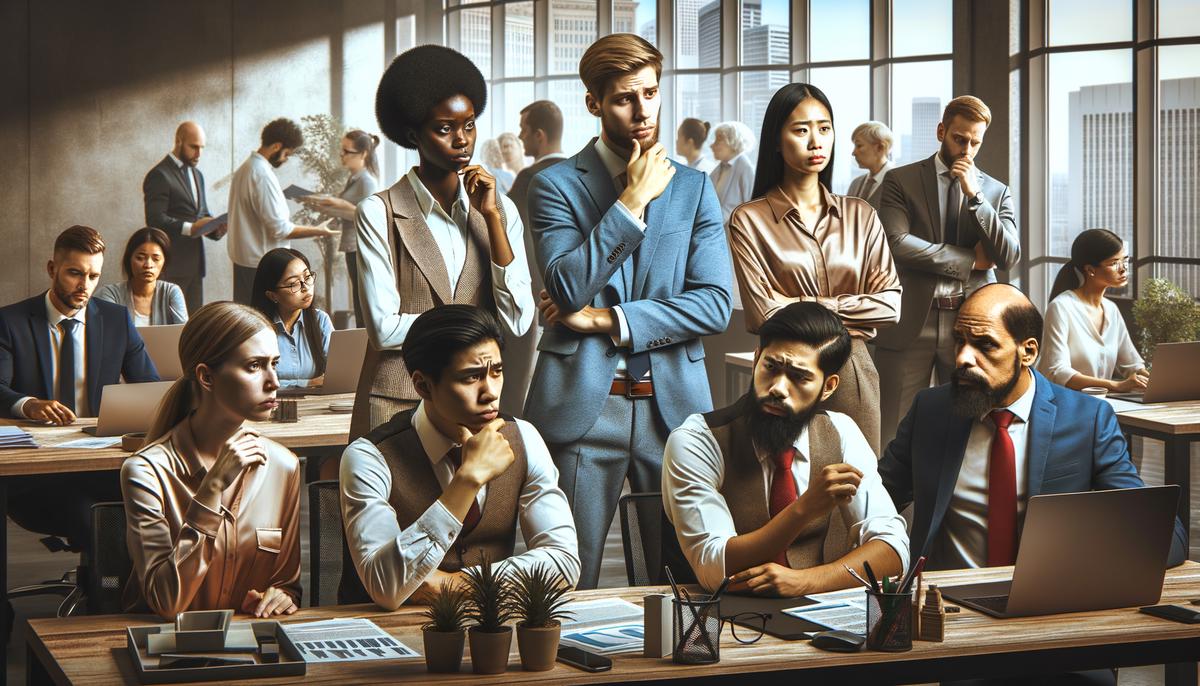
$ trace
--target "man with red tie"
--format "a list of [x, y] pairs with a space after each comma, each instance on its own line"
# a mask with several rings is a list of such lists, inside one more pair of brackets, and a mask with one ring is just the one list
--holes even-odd
[[850, 354], [851, 339], [840, 318], [816, 302], [795, 302], [778, 311], [760, 327], [751, 390], [730, 407], [688, 417], [668, 438], [663, 461], [662, 488], [664, 507], [699, 583], [712, 591], [729, 576], [730, 590], [789, 597], [850, 587], [857, 583], [843, 565], [860, 569], [868, 561], [876, 574], [899, 574], [908, 564], [909, 548], [905, 525], [885, 491], [876, 468], [877, 460], [861, 431], [847, 415], [820, 408], [840, 384], [837, 372]]
[[[880, 462], [879, 471], [897, 509], [913, 504], [911, 543], [913, 556], [926, 555], [928, 569], [972, 568], [1015, 564], [1024, 512], [1028, 499], [1035, 495], [1139, 487], [1144, 485], [1129, 457], [1126, 441], [1109, 403], [1054, 384], [1034, 370], [1043, 326], [1042, 316], [1024, 294], [1008, 284], [990, 284], [979, 289], [962, 304], [954, 324], [955, 368], [951, 383], [919, 392]], [[1178, 520], [1168, 565], [1180, 564], [1187, 555], [1187, 534]]]

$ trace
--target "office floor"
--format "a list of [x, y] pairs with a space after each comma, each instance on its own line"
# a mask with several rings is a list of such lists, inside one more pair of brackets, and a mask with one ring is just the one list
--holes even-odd
[[[60, 576], [65, 570], [77, 563], [77, 559], [62, 553], [54, 554], [47, 552], [36, 536], [8, 522], [9, 552], [9, 583], [14, 587]], [[57, 597], [44, 596], [15, 600], [14, 607], [17, 615], [12, 636], [8, 646], [7, 683], [18, 684], [25, 682], [25, 618], [53, 616], [58, 604]], [[619, 525], [615, 520], [608, 537], [600, 579], [600, 587], [618, 587], [626, 584]], [[1144, 441], [1144, 457], [1141, 467], [1143, 478], [1150, 484], [1161, 484], [1163, 478], [1162, 445], [1153, 441]], [[1121, 670], [1119, 686], [1158, 686], [1164, 682], [1160, 666]], [[1200, 498], [1193, 492], [1191, 531], [1200, 531]], [[302, 538], [302, 583], [307, 586], [308, 543], [306, 533]], [[1193, 484], [1200, 475], [1200, 446], [1193, 446]], [[1190, 559], [1200, 560], [1200, 540], [1193, 535]], [[301, 522], [308, 523], [306, 496], [301, 503]], [[518, 536], [518, 549], [522, 543]]]

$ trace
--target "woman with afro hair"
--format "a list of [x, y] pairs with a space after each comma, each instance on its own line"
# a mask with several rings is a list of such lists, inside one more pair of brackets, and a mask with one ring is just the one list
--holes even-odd
[[476, 141], [476, 118], [483, 113], [487, 98], [484, 77], [469, 59], [452, 49], [424, 44], [400, 54], [383, 73], [376, 95], [376, 114], [381, 131], [396, 144], [417, 151], [420, 162], [391, 187], [364, 200], [357, 207], [359, 289], [371, 344], [360, 378], [351, 429], [351, 439], [362, 436], [400, 411], [413, 407], [421, 400], [399, 353], [412, 322], [424, 311], [444, 304], [473, 304], [494, 312], [513, 335], [520, 336], [530, 328], [535, 312], [521, 220], [512, 201], [498, 192], [495, 179], [484, 167], [471, 163]]

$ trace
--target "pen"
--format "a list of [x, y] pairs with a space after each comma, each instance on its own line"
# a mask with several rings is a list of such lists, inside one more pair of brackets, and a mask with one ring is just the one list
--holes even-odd
[[906, 593], [910, 592], [912, 583], [914, 578], [923, 571], [926, 560], [926, 556], [921, 556], [911, 568], [901, 584], [900, 593]]
[[868, 579], [871, 583], [873, 589], [877, 594], [882, 592], [877, 578], [874, 573], [868, 561], [864, 560], [863, 565]]
[[854, 569], [849, 566], [844, 564], [843, 566], [852, 577], [858, 581], [869, 590], [874, 590], [871, 584], [860, 576]]

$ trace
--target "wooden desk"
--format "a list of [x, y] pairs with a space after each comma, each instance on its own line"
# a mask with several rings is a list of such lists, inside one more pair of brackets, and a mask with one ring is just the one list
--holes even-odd
[[[561, 665], [546, 673], [521, 672], [514, 641], [508, 672], [497, 676], [474, 676], [466, 665], [460, 675], [429, 675], [422, 661], [374, 661], [310, 666], [304, 683], [338, 685], [381, 682], [503, 684], [514, 683], [589, 684], [677, 679], [744, 680], [747, 674], [771, 674], [771, 682], [814, 683], [906, 683], [954, 678], [1015, 675], [1039, 672], [1169, 663], [1167, 684], [1196, 684], [1196, 658], [1200, 653], [1200, 625], [1186, 625], [1150, 617], [1128, 609], [1024, 619], [996, 620], [964, 608], [959, 615], [949, 615], [944, 643], [915, 642], [912, 652], [843, 654], [818, 651], [805, 641], [787, 642], [768, 636], [748, 647], [735, 643], [727, 628], [721, 636], [721, 663], [704, 666], [680, 666], [666, 659], [644, 658], [638, 653], [614, 656], [613, 671], [591, 674]], [[133, 667], [125, 653], [124, 626], [160, 623], [143, 615], [30, 620], [28, 636], [29, 665], [57, 684], [96, 684], [135, 683]], [[406, 608], [390, 614], [365, 605], [306, 609], [285, 620], [289, 622], [355, 616], [367, 617], [418, 652], [422, 651], [419, 608]], [[1190, 562], [1168, 572], [1162, 602], [1182, 602], [1200, 595], [1200, 564]], [[949, 584], [1003, 578], [1012, 569], [996, 569], [925, 574], [926, 582]], [[650, 587], [631, 589], [605, 589], [575, 593], [580, 598], [620, 596], [638, 604], [645, 593], [670, 591]], [[283, 678], [255, 683], [284, 683]]]
[[1190, 529], [1191, 514], [1190, 509], [1191, 443], [1200, 440], [1200, 401], [1181, 401], [1154, 405], [1163, 405], [1149, 409], [1124, 411], [1117, 415], [1120, 425], [1126, 433], [1162, 441], [1164, 445], [1164, 479], [1166, 484], [1178, 484], [1181, 489], [1178, 511], [1183, 524]]

